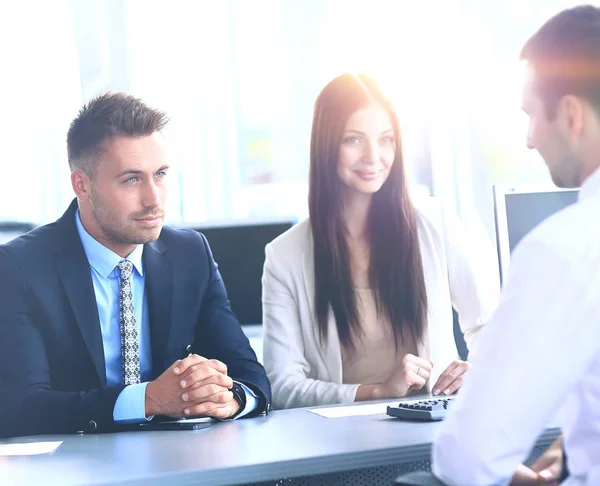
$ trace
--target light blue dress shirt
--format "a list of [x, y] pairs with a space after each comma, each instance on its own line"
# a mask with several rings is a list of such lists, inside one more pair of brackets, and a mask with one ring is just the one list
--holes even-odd
[[[123, 380], [119, 313], [120, 273], [118, 267], [121, 257], [95, 240], [84, 228], [77, 210], [76, 215], [76, 223], [79, 235], [90, 266], [92, 279], [97, 305], [103, 343], [106, 370], [107, 386], [122, 386]], [[113, 412], [113, 420], [120, 423], [134, 423], [149, 419], [145, 415], [145, 389], [152, 376], [152, 369], [149, 318], [142, 257], [144, 245], [138, 245], [126, 258], [135, 266], [132, 275], [132, 292], [134, 303], [134, 310], [139, 340], [141, 383], [125, 387], [117, 398]], [[241, 383], [246, 395], [246, 407], [237, 417], [242, 417], [255, 409], [258, 403], [256, 395], [245, 385]]]
[[[96, 241], [84, 228], [77, 210], [76, 222], [79, 235], [90, 266], [102, 335], [107, 381], [107, 386], [121, 386], [123, 382], [119, 312], [120, 276], [118, 265], [123, 258]], [[145, 420], [145, 388], [152, 375], [150, 333], [144, 273], [142, 259], [143, 245], [138, 245], [127, 258], [134, 266], [132, 274], [132, 291], [136, 324], [139, 339], [141, 383], [128, 386], [119, 394], [113, 412], [113, 419], [117, 422], [137, 422]]]

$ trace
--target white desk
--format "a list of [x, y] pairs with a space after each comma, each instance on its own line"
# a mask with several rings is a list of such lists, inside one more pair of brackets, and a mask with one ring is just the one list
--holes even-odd
[[[102, 485], [189, 485], [193, 484], [214, 485], [257, 483], [287, 478], [286, 485], [330, 484], [336, 476], [338, 484], [391, 484], [394, 477], [403, 472], [428, 469], [431, 445], [438, 423], [407, 423], [382, 414], [328, 419], [302, 409], [272, 412], [269, 416], [213, 424], [211, 428], [195, 431], [153, 432], [128, 432], [101, 435], [39, 436], [29, 440], [60, 440], [65, 441], [53, 455], [0, 458], [0, 483], [4, 486], [16, 484], [57, 485], [89, 484]], [[549, 445], [558, 434], [558, 429], [549, 429], [538, 440], [539, 452]]]

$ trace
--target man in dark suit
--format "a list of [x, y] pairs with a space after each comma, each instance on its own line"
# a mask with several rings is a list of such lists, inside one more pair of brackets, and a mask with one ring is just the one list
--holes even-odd
[[229, 305], [225, 289], [205, 237], [193, 231], [163, 227], [169, 170], [162, 132], [167, 120], [164, 114], [125, 94], [103, 94], [85, 105], [72, 123], [67, 138], [72, 186], [77, 197], [60, 219], [0, 247], [0, 437], [47, 433], [98, 432], [117, 430], [121, 424], [150, 420], [156, 415], [174, 417], [202, 415], [225, 419], [269, 413], [271, 398], [270, 384]]

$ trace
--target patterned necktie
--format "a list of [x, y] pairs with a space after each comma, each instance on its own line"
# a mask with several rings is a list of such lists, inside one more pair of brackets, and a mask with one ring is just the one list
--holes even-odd
[[127, 260], [121, 260], [118, 265], [121, 277], [120, 282], [119, 314], [122, 354], [123, 381], [125, 385], [137, 384], [140, 383], [140, 364], [138, 335], [135, 318], [131, 283], [132, 277], [133, 264]]

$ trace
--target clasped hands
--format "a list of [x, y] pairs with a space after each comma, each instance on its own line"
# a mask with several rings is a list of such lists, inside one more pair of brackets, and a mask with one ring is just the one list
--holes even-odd
[[[388, 398], [405, 397], [409, 392], [422, 389], [429, 378], [434, 365], [432, 361], [410, 354], [406, 354], [403, 358], [400, 367], [383, 383], [379, 385], [380, 389], [378, 394], [383, 398]], [[437, 395], [443, 394], [449, 395], [455, 392], [462, 386], [465, 374], [470, 368], [470, 363], [460, 360], [455, 360], [449, 365], [439, 377], [432, 389], [432, 394]]]
[[177, 418], [198, 416], [199, 415], [222, 419], [231, 417], [238, 412], [240, 406], [230, 390], [233, 385], [233, 381], [227, 374], [227, 365], [215, 359], [208, 359], [195, 354], [191, 354], [187, 357], [176, 361], [162, 374], [155, 380], [148, 383], [146, 388], [145, 405], [146, 416], [161, 415]]

